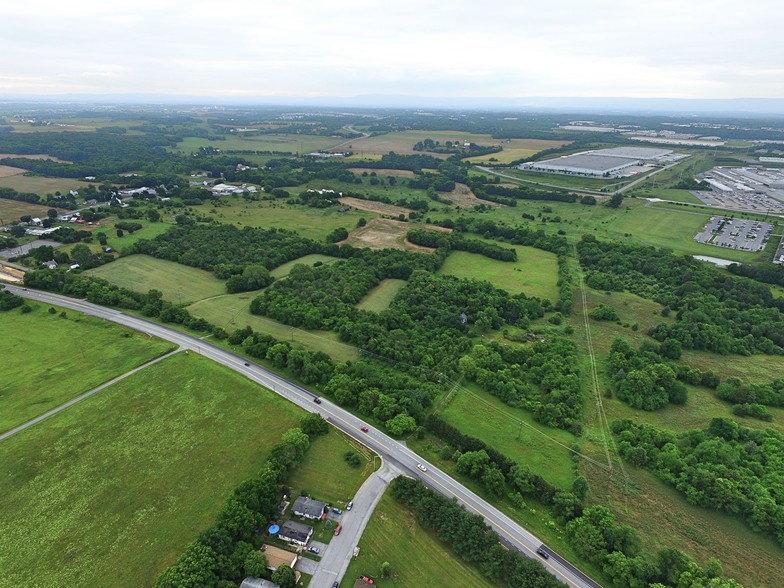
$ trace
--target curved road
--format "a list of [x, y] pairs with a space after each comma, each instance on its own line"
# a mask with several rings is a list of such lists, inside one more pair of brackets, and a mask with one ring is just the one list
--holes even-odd
[[[318, 412], [334, 426], [363, 444], [404, 473], [420, 480], [435, 491], [447, 497], [454, 498], [469, 510], [483, 517], [485, 521], [501, 538], [503, 543], [529, 557], [539, 560], [549, 572], [568, 586], [578, 588], [601, 588], [601, 586], [546, 546], [536, 537], [499, 510], [446, 474], [425, 461], [408, 448], [354, 415], [325, 399], [319, 405], [314, 402], [314, 394], [265, 368], [195, 337], [163, 325], [88, 302], [51, 293], [11, 286], [5, 286], [10, 292], [29, 299], [66, 308], [108, 320], [172, 342], [184, 349], [190, 349], [243, 375], [310, 412]], [[544, 549], [550, 556], [548, 560], [537, 556], [537, 549]], [[422, 471], [416, 466], [421, 463], [428, 471]], [[370, 430], [366, 433], [359, 431], [364, 425]]]

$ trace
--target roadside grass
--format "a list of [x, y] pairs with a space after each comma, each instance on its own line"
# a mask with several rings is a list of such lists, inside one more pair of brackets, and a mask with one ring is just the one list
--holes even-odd
[[0, 177], [0, 187], [11, 188], [19, 192], [35, 193], [40, 195], [53, 194], [57, 191], [66, 193], [70, 190], [81, 190], [91, 183], [71, 178], [57, 178], [19, 174], [19, 175]]
[[406, 280], [390, 278], [384, 280], [363, 297], [356, 306], [361, 309], [376, 312], [381, 312], [387, 309], [399, 291], [404, 287], [407, 282]]
[[[18, 219], [24, 215], [28, 215], [35, 217], [45, 218], [50, 207], [2, 198], [0, 198], [0, 219], [2, 219], [2, 224], [6, 224]], [[58, 212], [64, 212], [66, 209], [57, 208]]]
[[[413, 512], [398, 503], [387, 490], [377, 505], [359, 542], [360, 554], [351, 561], [340, 587], [351, 588], [358, 577], [370, 576], [379, 587], [458, 586], [462, 588], [481, 588], [498, 585], [491, 582], [482, 575], [476, 567], [468, 564], [454, 551], [443, 543], [432, 533], [420, 526]], [[386, 561], [390, 563], [391, 575], [388, 579], [380, 579], [381, 564]]]
[[[583, 467], [583, 473], [588, 478], [590, 488], [589, 503], [607, 505], [621, 521], [634, 527], [642, 539], [644, 552], [653, 553], [663, 548], [677, 548], [687, 553], [702, 565], [713, 556], [722, 562], [725, 576], [734, 578], [746, 586], [780, 586], [782, 549], [771, 539], [753, 532], [747, 524], [738, 518], [689, 504], [681, 493], [659, 480], [650, 472], [633, 467], [627, 463], [626, 468], [634, 491], [624, 493], [620, 485], [608, 479], [606, 472], [591, 466]], [[595, 458], [601, 459], [598, 447]]]
[[242, 151], [281, 151], [301, 154], [316, 151], [329, 149], [345, 140], [340, 137], [333, 137], [313, 135], [285, 134], [266, 134], [249, 136], [226, 135], [223, 140], [192, 137], [186, 137], [178, 143], [176, 149], [183, 153], [192, 153], [198, 151], [202, 147], [207, 147], [211, 146], [224, 152], [233, 150]]
[[444, 407], [438, 411], [439, 416], [465, 434], [480, 439], [517, 463], [530, 467], [531, 471], [540, 475], [553, 485], [568, 490], [576, 477], [569, 448], [577, 441], [573, 435], [563, 430], [542, 426], [534, 421], [529, 412], [508, 406], [473, 383], [469, 383], [462, 389], [454, 391]]
[[[505, 174], [524, 181], [524, 185], [539, 184], [545, 186], [556, 186], [565, 189], [578, 189], [600, 191], [606, 187], [618, 187], [632, 180], [621, 178], [599, 178], [578, 176], [563, 174], [531, 171], [514, 168], [507, 168], [499, 171]], [[502, 181], [506, 181], [508, 178], [501, 177]]]
[[325, 264], [331, 263], [338, 260], [338, 258], [321, 254], [309, 254], [281, 265], [270, 271], [270, 274], [277, 279], [288, 276], [291, 270], [295, 265], [302, 264], [312, 266], [318, 262]]
[[[249, 202], [239, 199], [226, 199], [224, 204], [210, 213], [218, 222], [246, 226], [267, 228], [278, 227], [296, 231], [301, 236], [319, 241], [323, 241], [327, 235], [337, 228], [343, 227], [350, 231], [356, 226], [360, 218], [371, 219], [374, 215], [370, 212], [351, 210], [341, 213], [338, 206], [320, 209], [299, 205], [288, 205], [282, 202], [272, 201]], [[295, 189], [294, 193], [299, 193], [299, 189]]]
[[[372, 452], [346, 435], [331, 427], [326, 435], [319, 437], [313, 442], [304, 459], [292, 472], [287, 483], [296, 496], [303, 493], [328, 503], [332, 506], [344, 509], [347, 502], [351, 500], [367, 477], [374, 471]], [[345, 461], [344, 456], [350, 450], [360, 456], [362, 462], [360, 467], [354, 468]], [[376, 466], [380, 466], [380, 460], [376, 460]]]
[[177, 263], [148, 256], [137, 254], [119, 258], [112, 262], [87, 271], [86, 274], [104, 279], [119, 286], [146, 293], [150, 288], [162, 291], [164, 299], [180, 304], [187, 304], [195, 301], [225, 293], [225, 284], [210, 272]]
[[308, 331], [295, 328], [266, 317], [251, 314], [249, 308], [251, 300], [260, 293], [256, 291], [237, 294], [223, 295], [205, 299], [190, 305], [187, 309], [192, 315], [205, 319], [214, 325], [222, 327], [230, 333], [249, 325], [256, 332], [267, 333], [279, 340], [290, 342], [293, 346], [313, 351], [322, 351], [336, 361], [356, 361], [359, 357], [359, 349], [341, 342], [337, 333], [329, 331]]
[[45, 578], [48, 586], [101, 585], [110, 577], [112, 586], [125, 587], [149, 586], [213, 520], [230, 492], [243, 480], [254, 474], [285, 430], [296, 425], [302, 412], [286, 401], [237, 374], [195, 354], [184, 352], [142, 371], [95, 396], [0, 444], [0, 474], [3, 480], [0, 527], [0, 587], [28, 586], [32, 577]]
[[489, 281], [495, 286], [512, 294], [524, 293], [528, 296], [534, 296], [553, 301], [557, 299], [558, 293], [557, 284], [558, 268], [557, 255], [531, 247], [498, 243], [504, 247], [512, 247], [517, 251], [518, 259], [514, 262], [507, 262], [491, 259], [478, 254], [461, 251], [452, 251], [444, 262], [438, 273], [453, 275], [462, 278], [470, 278]]
[[702, 201], [687, 190], [668, 188], [653, 188], [649, 187], [641, 190], [633, 190], [635, 196], [645, 198], [658, 198], [665, 200], [697, 204], [702, 204]]
[[2, 377], [0, 381], [0, 432], [7, 431], [60, 405], [99, 385], [175, 348], [174, 344], [158, 339], [152, 339], [143, 334], [107, 321], [68, 311], [65, 318], [58, 315], [63, 309], [57, 308], [57, 314], [47, 313], [47, 306], [27, 301], [33, 312], [23, 314], [18, 309], [1, 313], [2, 331], [0, 338], [0, 355], [3, 359]]
[[[413, 450], [443, 471], [478, 495], [483, 497], [507, 515], [530, 531], [560, 554], [599, 582], [607, 581], [600, 571], [589, 563], [582, 561], [564, 537], [562, 529], [551, 517], [548, 509], [534, 498], [526, 496], [524, 505], [515, 504], [507, 497], [499, 498], [488, 495], [481, 483], [457, 472], [456, 463], [450, 459], [443, 459], [438, 452], [445, 444], [441, 440], [427, 434], [422, 440], [412, 437], [407, 440], [407, 445]], [[534, 553], [522, 551], [534, 558]]]

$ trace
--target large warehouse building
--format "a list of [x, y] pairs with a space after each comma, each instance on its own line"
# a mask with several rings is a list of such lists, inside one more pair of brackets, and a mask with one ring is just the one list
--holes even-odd
[[608, 149], [589, 151], [538, 162], [531, 162], [520, 165], [520, 169], [601, 177], [616, 175], [624, 169], [649, 163], [672, 153], [672, 150], [632, 147], [618, 147]]

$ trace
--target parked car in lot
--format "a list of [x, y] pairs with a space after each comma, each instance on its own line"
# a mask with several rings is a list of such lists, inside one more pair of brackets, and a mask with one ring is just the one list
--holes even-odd
[[320, 553], [320, 549], [318, 547], [314, 546], [310, 546], [308, 549], [309, 552], [316, 554]]
[[339, 515], [342, 514], [343, 511], [341, 509], [334, 507], [332, 508], [332, 512]]

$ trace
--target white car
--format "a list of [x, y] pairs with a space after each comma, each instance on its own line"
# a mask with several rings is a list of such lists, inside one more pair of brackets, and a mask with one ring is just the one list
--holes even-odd
[[424, 472], [427, 472], [427, 469], [423, 464], [419, 463], [417, 464], [417, 468]]

